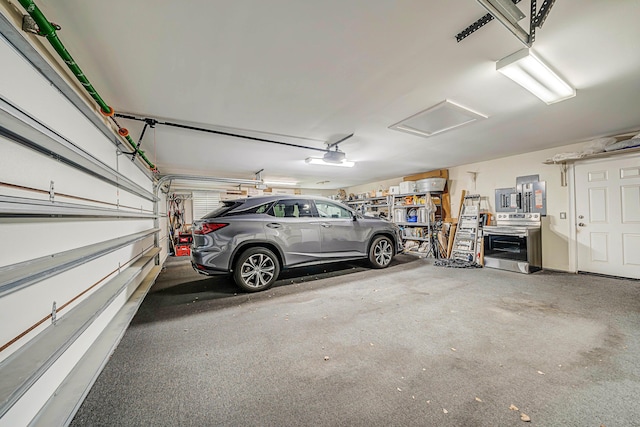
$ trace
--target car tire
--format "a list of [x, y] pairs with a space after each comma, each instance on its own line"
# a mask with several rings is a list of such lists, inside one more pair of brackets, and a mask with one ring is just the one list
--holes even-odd
[[375, 238], [370, 246], [369, 253], [369, 261], [372, 267], [379, 269], [388, 267], [394, 255], [394, 248], [392, 240], [388, 237], [384, 236], [379, 236]]
[[280, 271], [280, 267], [278, 259], [274, 253], [268, 249], [260, 247], [254, 247], [243, 252], [235, 264], [233, 277], [236, 284], [242, 289], [247, 292], [256, 292], [265, 290], [271, 287], [277, 279]]

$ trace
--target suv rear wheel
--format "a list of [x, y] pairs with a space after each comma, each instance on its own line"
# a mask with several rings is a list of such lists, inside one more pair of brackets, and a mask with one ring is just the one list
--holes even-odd
[[393, 243], [390, 238], [383, 236], [379, 236], [374, 239], [370, 247], [369, 254], [369, 261], [373, 268], [385, 268], [389, 265], [394, 254]]
[[246, 250], [238, 259], [234, 268], [234, 280], [239, 287], [248, 292], [255, 292], [265, 290], [271, 287], [276, 280], [280, 271], [280, 267], [278, 259], [274, 253], [268, 249], [260, 247], [255, 247]]

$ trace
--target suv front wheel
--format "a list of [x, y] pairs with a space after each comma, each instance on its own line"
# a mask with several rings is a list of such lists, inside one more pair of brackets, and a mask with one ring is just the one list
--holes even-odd
[[239, 287], [248, 292], [257, 292], [270, 288], [276, 280], [280, 271], [280, 267], [278, 259], [274, 253], [268, 249], [260, 247], [255, 247], [246, 250], [238, 259], [234, 268], [234, 280]]
[[373, 268], [385, 268], [389, 265], [394, 254], [394, 249], [392, 240], [385, 236], [379, 236], [374, 239], [370, 247], [369, 254], [369, 261]]

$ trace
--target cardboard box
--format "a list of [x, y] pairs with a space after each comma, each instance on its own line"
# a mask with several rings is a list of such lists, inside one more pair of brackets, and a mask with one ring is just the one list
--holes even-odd
[[448, 179], [449, 175], [448, 173], [448, 169], [443, 169], [439, 170], [436, 170], [422, 173], [404, 177], [403, 178], [404, 181], [415, 181], [427, 178], [432, 178], [436, 177]]

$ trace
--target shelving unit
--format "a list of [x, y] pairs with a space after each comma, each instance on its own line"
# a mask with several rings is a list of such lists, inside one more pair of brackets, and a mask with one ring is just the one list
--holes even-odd
[[[404, 246], [410, 241], [420, 242], [417, 248], [414, 246], [405, 250], [405, 252], [422, 257], [432, 256], [436, 257], [438, 253], [436, 246], [434, 224], [438, 221], [442, 220], [442, 192], [419, 192], [389, 195], [390, 214], [392, 221], [401, 227]], [[427, 194], [431, 194], [432, 202], [435, 196], [439, 201], [433, 203], [436, 205], [436, 212], [431, 214], [425, 213], [421, 215], [419, 209], [426, 209], [427, 205]], [[407, 221], [410, 209], [415, 209], [417, 218], [415, 222], [411, 221]], [[414, 203], [405, 203], [406, 197], [413, 197]], [[420, 216], [423, 216], [424, 221], [417, 222]], [[421, 203], [415, 203], [416, 199], [424, 201]], [[432, 222], [432, 214], [435, 218]], [[405, 220], [400, 220], [401, 216]]]
[[[398, 194], [391, 194], [387, 196], [365, 198], [346, 201], [345, 203], [362, 214], [382, 214], [400, 227], [402, 232], [403, 245], [410, 241], [419, 242], [418, 248], [408, 249], [404, 252], [423, 257], [431, 256], [438, 257], [440, 253], [437, 248], [437, 242], [435, 224], [443, 219], [442, 192], [430, 191], [417, 192]], [[426, 209], [427, 205], [426, 194], [430, 194], [436, 207], [435, 213], [430, 214], [423, 214], [425, 221], [407, 221], [407, 216], [409, 209], [415, 209], [417, 217], [420, 209]], [[414, 203], [405, 203], [407, 197], [413, 197]], [[396, 214], [397, 209], [404, 212], [401, 214]], [[421, 203], [414, 202], [422, 199]]]
[[379, 197], [373, 197], [346, 201], [346, 204], [354, 209], [364, 215], [370, 213], [380, 215], [381, 212], [390, 219], [390, 196], [381, 196]]

